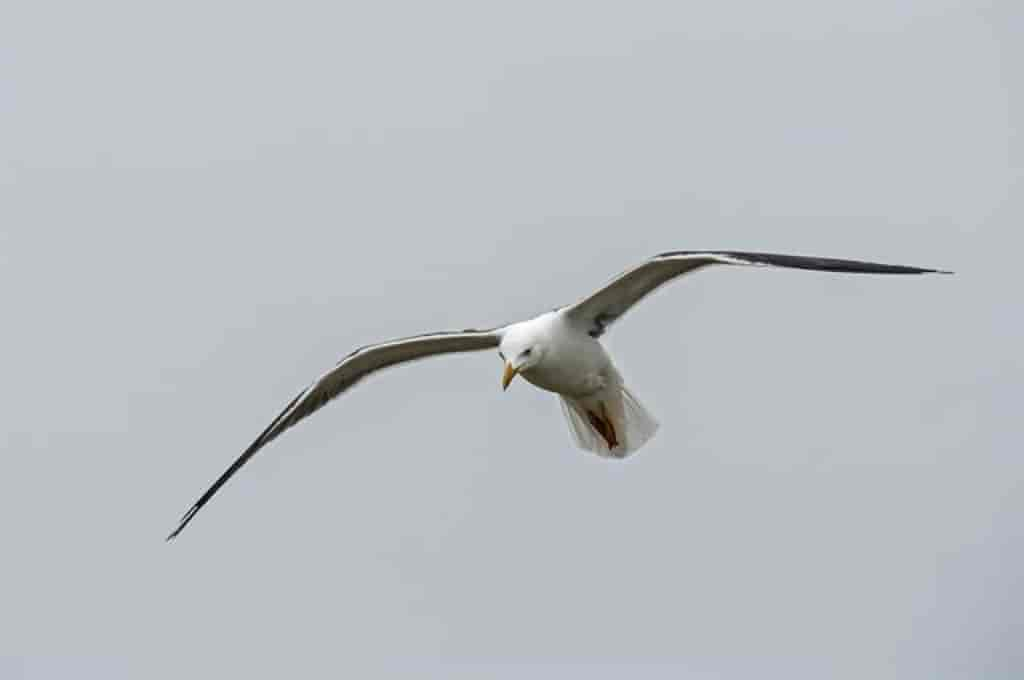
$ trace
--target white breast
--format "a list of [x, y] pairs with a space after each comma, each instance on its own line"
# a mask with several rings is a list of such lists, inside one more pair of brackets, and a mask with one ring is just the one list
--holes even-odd
[[599, 341], [591, 337], [583, 329], [579, 329], [568, 323], [559, 313], [550, 316], [545, 341], [545, 351], [541, 362], [522, 373], [523, 378], [541, 389], [579, 398], [591, 395], [610, 384], [619, 382], [619, 376], [604, 348]]

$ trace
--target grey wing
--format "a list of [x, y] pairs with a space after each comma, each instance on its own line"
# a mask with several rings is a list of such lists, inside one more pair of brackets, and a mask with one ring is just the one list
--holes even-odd
[[501, 328], [489, 330], [472, 330], [434, 333], [400, 339], [360, 348], [343, 358], [335, 367], [298, 394], [256, 439], [187, 511], [176, 528], [167, 538], [172, 540], [183, 530], [196, 514], [217, 492], [253, 455], [281, 434], [372, 373], [395, 365], [441, 354], [458, 353], [484, 350], [500, 345]]
[[605, 286], [566, 310], [570, 317], [585, 325], [592, 336], [597, 337], [611, 324], [647, 295], [665, 283], [679, 276], [713, 264], [769, 266], [846, 273], [897, 274], [950, 273], [942, 270], [841, 259], [764, 253], [729, 251], [676, 251], [661, 254], [620, 275]]

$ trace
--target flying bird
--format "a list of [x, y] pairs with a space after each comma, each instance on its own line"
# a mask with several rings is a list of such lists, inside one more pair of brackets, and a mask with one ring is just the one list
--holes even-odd
[[253, 456], [274, 439], [371, 374], [384, 368], [437, 355], [497, 349], [503, 364], [501, 384], [505, 390], [517, 375], [541, 389], [557, 394], [573, 440], [580, 448], [608, 458], [623, 458], [643, 446], [658, 430], [658, 422], [630, 391], [599, 339], [607, 329], [643, 298], [671, 280], [710, 265], [768, 266], [842, 273], [890, 274], [952, 273], [941, 270], [840, 259], [732, 251], [677, 251], [660, 254], [625, 272], [576, 303], [554, 309], [535, 318], [486, 330], [441, 331], [393, 340], [356, 349], [299, 393], [182, 517], [167, 540], [175, 539], [218, 490]]

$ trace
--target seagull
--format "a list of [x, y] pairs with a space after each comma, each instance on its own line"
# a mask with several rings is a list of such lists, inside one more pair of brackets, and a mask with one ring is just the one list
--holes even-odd
[[676, 251], [659, 254], [614, 278], [608, 284], [574, 304], [560, 307], [528, 320], [484, 330], [441, 331], [392, 340], [356, 349], [298, 394], [270, 424], [187, 511], [167, 540], [175, 539], [226, 482], [263, 447], [374, 372], [397, 365], [438, 355], [497, 349], [504, 366], [500, 384], [505, 391], [517, 375], [539, 388], [557, 394], [575, 445], [603, 457], [621, 459], [643, 446], [656, 432], [660, 424], [626, 386], [600, 339], [609, 327], [646, 296], [669, 281], [711, 265], [763, 266], [845, 273], [882, 274], [953, 273], [943, 270], [830, 258], [734, 251]]

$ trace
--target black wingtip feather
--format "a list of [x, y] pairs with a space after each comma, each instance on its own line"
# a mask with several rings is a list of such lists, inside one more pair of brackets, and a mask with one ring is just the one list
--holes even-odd
[[708, 251], [674, 251], [660, 254], [654, 259], [678, 256], [696, 256], [703, 255], [723, 257], [755, 265], [768, 265], [787, 268], [844, 273], [887, 274], [925, 274], [932, 273], [953, 274], [951, 271], [900, 265], [893, 265], [874, 262], [822, 257], [779, 254], [774, 253], [706, 250]]
[[197, 504], [191, 507], [183, 516], [179, 522], [178, 526], [166, 537], [165, 541], [168, 542], [174, 540], [189, 523], [201, 507]]
[[298, 394], [288, 405], [261, 434], [215, 481], [183, 516], [175, 530], [169, 534], [166, 540], [170, 541], [176, 538], [191, 521], [198, 512], [237, 471], [257, 452], [264, 446], [275, 438], [282, 430], [277, 430], [278, 426], [285, 422], [295, 405], [309, 392], [308, 388]]

